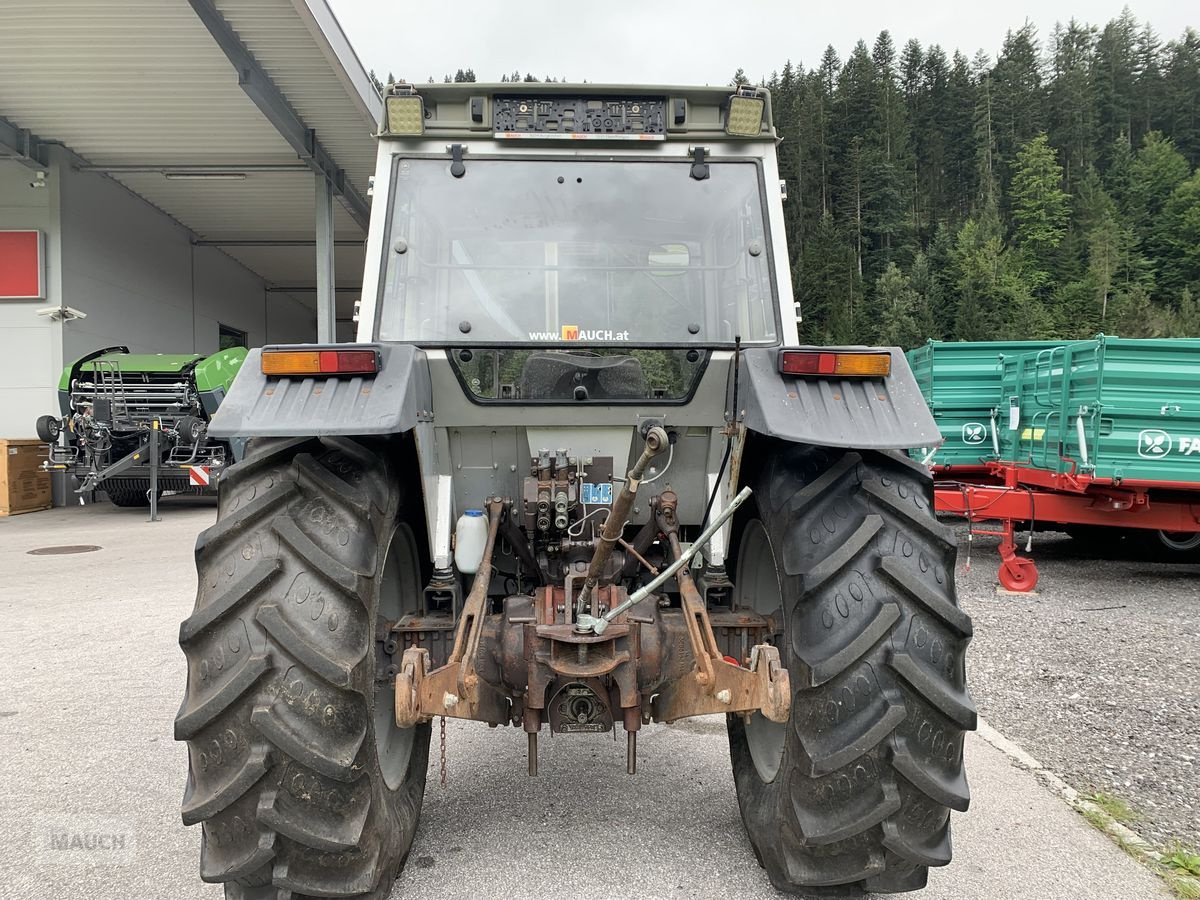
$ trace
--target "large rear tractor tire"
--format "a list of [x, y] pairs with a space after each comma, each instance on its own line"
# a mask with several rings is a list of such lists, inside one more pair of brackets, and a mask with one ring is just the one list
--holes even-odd
[[760, 715], [728, 717], [731, 755], [742, 818], [757, 856], [776, 888], [784, 891], [859, 896], [863, 891], [900, 892], [925, 887], [928, 867], [949, 864], [951, 857], [950, 811], [966, 811], [970, 797], [963, 766], [964, 732], [976, 726], [976, 712], [965, 685], [964, 654], [973, 629], [969, 617], [958, 608], [954, 582], [955, 542], [934, 517], [931, 480], [924, 470], [895, 454], [834, 450], [796, 445], [775, 445], [755, 482], [755, 505], [736, 523], [734, 548], [736, 601], [774, 618], [777, 644], [795, 690], [789, 723], [777, 726]]
[[405, 496], [388, 447], [341, 438], [255, 441], [245, 460], [223, 473], [217, 523], [199, 536], [196, 547], [199, 584], [195, 612], [181, 624], [180, 642], [188, 662], [187, 692], [174, 726], [176, 739], [188, 741], [189, 775], [182, 810], [184, 824], [201, 824], [200, 878], [223, 883], [229, 900], [301, 900], [308, 897], [386, 898], [412, 844], [425, 785], [430, 730], [428, 724], [401, 730], [394, 725], [394, 693], [381, 623], [419, 609], [422, 584], [418, 543], [408, 520], [420, 507], [419, 498]]

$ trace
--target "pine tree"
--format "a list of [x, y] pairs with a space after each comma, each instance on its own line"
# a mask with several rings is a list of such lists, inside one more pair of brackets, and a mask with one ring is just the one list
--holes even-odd
[[1095, 117], [1093, 70], [1093, 47], [1096, 37], [1096, 30], [1072, 20], [1066, 27], [1056, 26], [1051, 40], [1053, 76], [1047, 90], [1048, 128], [1051, 144], [1060, 151], [1064, 169], [1064, 187], [1070, 193], [1073, 183], [1094, 163], [1097, 128]]
[[1128, 147], [1133, 130], [1135, 96], [1134, 91], [1137, 57], [1137, 22], [1127, 7], [1119, 18], [1108, 23], [1097, 38], [1091, 71], [1096, 109], [1097, 162], [1101, 168], [1107, 168], [1112, 161], [1112, 148], [1122, 139]]
[[1045, 130], [1045, 108], [1041, 56], [1036, 30], [1032, 24], [1026, 23], [1021, 29], [1007, 33], [1002, 50], [992, 71], [994, 139], [996, 148], [999, 180], [1002, 187], [1006, 189], [1017, 150]]
[[1014, 243], [1025, 255], [1035, 287], [1043, 286], [1049, 278], [1052, 254], [1065, 236], [1069, 219], [1069, 197], [1061, 187], [1062, 171], [1045, 134], [1041, 134], [1022, 147], [1017, 154], [1010, 192]]
[[1188, 28], [1179, 40], [1170, 42], [1166, 49], [1167, 61], [1163, 82], [1166, 114], [1164, 124], [1165, 129], [1172, 137], [1176, 145], [1192, 166], [1200, 165], [1200, 35], [1192, 28]]
[[800, 262], [793, 275], [803, 316], [802, 333], [806, 342], [835, 344], [852, 342], [853, 333], [851, 308], [858, 289], [858, 281], [853, 254], [839, 236], [831, 217], [827, 215], [821, 219], [805, 247]]
[[1200, 291], [1200, 169], [1188, 179], [1177, 186], [1164, 205], [1160, 219], [1156, 224], [1151, 244], [1158, 253], [1159, 265], [1158, 287], [1169, 297], [1178, 297], [1185, 291]]
[[922, 333], [917, 321], [919, 313], [918, 309], [921, 298], [913, 288], [910, 279], [893, 263], [889, 263], [876, 282], [875, 295], [880, 314], [877, 339], [880, 344], [905, 348], [916, 347], [922, 340]]

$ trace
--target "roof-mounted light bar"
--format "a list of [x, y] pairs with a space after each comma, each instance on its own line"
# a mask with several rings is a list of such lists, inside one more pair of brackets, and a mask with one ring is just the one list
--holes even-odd
[[334, 376], [373, 375], [379, 371], [379, 352], [374, 349], [338, 349], [330, 348], [274, 349], [263, 349], [261, 356], [261, 371], [268, 376], [318, 375]]
[[784, 350], [779, 354], [779, 369], [782, 374], [797, 376], [871, 377], [888, 377], [891, 370], [891, 354], [887, 352], [850, 351]]

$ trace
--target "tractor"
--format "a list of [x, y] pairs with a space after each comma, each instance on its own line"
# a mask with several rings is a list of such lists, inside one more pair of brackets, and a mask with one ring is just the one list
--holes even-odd
[[951, 861], [951, 812], [968, 809], [963, 735], [977, 723], [963, 668], [972, 622], [956, 603], [954, 537], [935, 521], [930, 475], [902, 451], [942, 440], [900, 349], [800, 344], [769, 92], [753, 88], [468, 83], [386, 88], [356, 342], [253, 349], [208, 432], [246, 450], [221, 481], [217, 522], [198, 537], [196, 609], [180, 626], [188, 683], [174, 731], [190, 752], [182, 820], [201, 826], [200, 878], [225, 884], [226, 898], [386, 897], [412, 846], [425, 788], [433, 721], [457, 718], [524, 731], [529, 776], [537, 775], [540, 737], [625, 733], [625, 770], [636, 779], [639, 730], [696, 716], [724, 716], [736, 791], [748, 840], [771, 882], [782, 891], [899, 892], [924, 887], [928, 869]]

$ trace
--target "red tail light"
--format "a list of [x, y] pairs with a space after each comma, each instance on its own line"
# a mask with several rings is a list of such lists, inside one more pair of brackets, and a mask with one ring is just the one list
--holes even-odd
[[365, 375], [377, 373], [379, 360], [377, 350], [294, 349], [282, 350], [264, 349], [261, 358], [261, 371], [267, 375]]
[[891, 353], [883, 352], [785, 350], [780, 353], [779, 367], [783, 374], [801, 376], [870, 377], [885, 377], [891, 374]]

